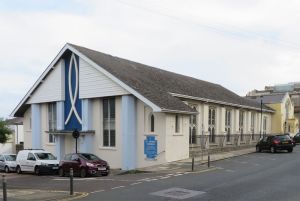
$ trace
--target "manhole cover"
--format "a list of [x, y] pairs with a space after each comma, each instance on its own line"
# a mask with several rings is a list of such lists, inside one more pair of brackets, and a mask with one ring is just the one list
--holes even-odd
[[193, 197], [199, 195], [206, 193], [202, 191], [197, 191], [191, 190], [180, 188], [170, 188], [168, 189], [151, 193], [149, 194], [157, 196], [173, 198], [178, 199], [185, 199]]

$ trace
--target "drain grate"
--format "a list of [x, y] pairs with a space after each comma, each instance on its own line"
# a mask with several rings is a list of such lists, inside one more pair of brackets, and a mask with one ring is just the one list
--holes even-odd
[[197, 191], [191, 190], [180, 188], [170, 188], [168, 189], [151, 193], [149, 194], [152, 195], [164, 197], [179, 199], [185, 199], [200, 195], [206, 193], [202, 191]]

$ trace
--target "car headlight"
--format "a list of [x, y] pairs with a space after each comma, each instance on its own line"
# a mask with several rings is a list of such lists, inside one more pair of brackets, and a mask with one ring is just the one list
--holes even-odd
[[42, 161], [41, 166], [48, 166], [48, 164], [47, 163], [43, 163]]
[[86, 165], [90, 167], [94, 167], [96, 166], [92, 163], [87, 162]]

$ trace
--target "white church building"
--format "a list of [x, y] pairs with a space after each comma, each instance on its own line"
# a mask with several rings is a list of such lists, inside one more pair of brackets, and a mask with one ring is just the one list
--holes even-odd
[[189, 154], [189, 148], [193, 138], [199, 135], [211, 136], [213, 140], [214, 135], [239, 135], [243, 141], [243, 135], [259, 132], [262, 127], [265, 133], [270, 133], [272, 109], [241, 97], [225, 88], [219, 85], [196, 79], [109, 55], [72, 44], [66, 44], [13, 111], [11, 116], [18, 117], [24, 117], [24, 148], [41, 148], [50, 151], [60, 159], [66, 153], [75, 152], [75, 140], [72, 136], [72, 132], [76, 129], [81, 133], [78, 142], [78, 150], [95, 154], [109, 162], [111, 168], [120, 168], [126, 170], [155, 165], [188, 158]]

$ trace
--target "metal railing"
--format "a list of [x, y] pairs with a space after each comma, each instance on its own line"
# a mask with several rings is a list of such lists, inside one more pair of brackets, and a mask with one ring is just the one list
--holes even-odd
[[233, 134], [203, 135], [199, 135], [193, 136], [193, 137], [190, 144], [190, 151], [195, 152], [200, 152], [212, 150], [216, 150], [218, 149], [223, 150], [226, 148], [238, 148], [255, 146], [258, 141], [262, 136], [261, 134], [243, 134], [237, 133], [239, 134]]

